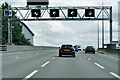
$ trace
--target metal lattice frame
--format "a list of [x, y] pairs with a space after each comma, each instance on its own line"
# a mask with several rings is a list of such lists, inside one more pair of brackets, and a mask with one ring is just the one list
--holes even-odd
[[[110, 20], [111, 19], [111, 15], [110, 12], [111, 6], [103, 6], [105, 7], [99, 6], [94, 6], [90, 7], [84, 6], [85, 7], [79, 6], [73, 7], [69, 6], [71, 7], [12, 7], [12, 9], [20, 15], [19, 20], [22, 21], [41, 21], [46, 20], [44, 21], [49, 20], [68, 20], [66, 21], [71, 20]], [[68, 9], [75, 9], [84, 11], [86, 9], [92, 9], [99, 10], [99, 13], [95, 15], [97, 16], [90, 18], [92, 17], [85, 17], [85, 14], [80, 14], [82, 13], [78, 11], [77, 16], [78, 17], [68, 17], [66, 11], [68, 11]], [[46, 14], [50, 15], [50, 9], [59, 9], [60, 12], [62, 16], [56, 17], [51, 17], [45, 18], [44, 16], [46, 11], [47, 13]], [[31, 10], [33, 9], [40, 9], [41, 11], [41, 17], [35, 17], [37, 18], [31, 17]], [[104, 12], [107, 17], [105, 18], [100, 17], [101, 13], [102, 14], [102, 10]], [[22, 15], [22, 11], [28, 11], [26, 12], [23, 14]], [[17, 19], [13, 18], [13, 21]]]
[[[57, 20], [62, 21], [73, 21], [71, 20], [76, 21], [82, 21], [87, 20], [91, 21], [98, 20], [105, 20], [110, 22], [110, 44], [112, 44], [112, 6], [78, 6], [72, 7], [74, 6], [62, 7], [50, 7], [46, 6], [42, 7], [41, 6], [38, 6], [34, 7], [12, 7], [11, 9], [17, 13], [18, 16], [19, 14], [19, 19], [17, 19], [13, 17], [12, 16], [12, 21], [52, 21], [56, 20], [57, 22]], [[84, 9], [95, 9], [98, 13], [94, 16], [96, 17], [85, 17], [85, 13], [83, 14], [81, 14], [81, 12], [79, 10], [84, 11], [86, 10]], [[67, 11], [69, 10], [67, 9], [77, 9], [78, 11], [77, 13], [77, 17], [68, 17], [68, 16], [66, 12]], [[59, 9], [59, 10], [61, 14], [59, 17], [50, 17], [50, 9]], [[33, 9], [40, 9], [41, 11], [41, 17], [31, 17], [31, 10]], [[107, 16], [103, 18], [102, 16], [101, 18], [102, 13], [103, 11], [105, 16], [106, 15]], [[47, 14], [49, 15], [46, 19], [45, 15]], [[27, 11], [23, 13], [22, 12], [22, 11]]]

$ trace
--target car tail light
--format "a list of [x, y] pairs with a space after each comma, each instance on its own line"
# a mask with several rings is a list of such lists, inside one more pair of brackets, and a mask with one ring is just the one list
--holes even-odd
[[71, 51], [74, 51], [76, 49], [71, 49]]
[[92, 49], [95, 50], [95, 48]]
[[62, 51], [65, 49], [60, 49]]
[[88, 49], [87, 47], [86, 49]]

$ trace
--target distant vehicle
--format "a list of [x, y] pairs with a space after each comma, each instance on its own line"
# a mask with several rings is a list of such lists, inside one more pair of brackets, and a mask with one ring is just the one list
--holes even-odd
[[85, 51], [85, 49], [82, 50]]
[[74, 48], [77, 53], [78, 51], [78, 49], [75, 45]]
[[60, 49], [59, 50], [59, 57], [61, 57], [63, 55], [73, 55], [71, 56], [75, 57], [75, 50], [73, 46], [71, 45], [62, 45]]
[[81, 47], [79, 46], [78, 45], [78, 50], [81, 51]]
[[79, 50], [77, 51], [81, 51], [81, 45], [75, 45], [75, 47]]
[[78, 52], [78, 48], [75, 48], [75, 51]]
[[93, 52], [95, 55], [95, 48], [92, 46], [87, 46], [85, 50], [85, 53], [89, 52]]

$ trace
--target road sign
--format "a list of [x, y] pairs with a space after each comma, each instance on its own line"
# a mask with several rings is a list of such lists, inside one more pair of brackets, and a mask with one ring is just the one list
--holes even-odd
[[4, 16], [7, 17], [12, 17], [12, 10], [9, 10], [5, 9], [4, 12]]
[[41, 13], [40, 9], [32, 9], [31, 11], [32, 17], [41, 17]]
[[49, 3], [49, 1], [47, 0], [27, 0], [27, 5], [48, 5]]
[[85, 17], [95, 17], [95, 10], [93, 9], [85, 9]]
[[68, 17], [77, 17], [77, 9], [68, 9]]
[[50, 17], [59, 17], [59, 9], [50, 9]]

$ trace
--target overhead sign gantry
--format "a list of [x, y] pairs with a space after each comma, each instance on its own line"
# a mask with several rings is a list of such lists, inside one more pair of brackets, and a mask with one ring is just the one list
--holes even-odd
[[[72, 7], [74, 6], [57, 7], [52, 7], [42, 6], [44, 7], [40, 6], [36, 6], [38, 7], [12, 7], [12, 8], [17, 14], [18, 16], [19, 14], [19, 20], [22, 21], [39, 21], [43, 20], [41, 21], [46, 20], [68, 20], [66, 21], [71, 20], [112, 20], [112, 7], [110, 6], [103, 6], [105, 7], [99, 6], [76, 6]], [[107, 17], [102, 18], [101, 14], [102, 14], [103, 11], [104, 13], [106, 16]], [[17, 19], [16, 18], [12, 18], [13, 21]], [[81, 11], [85, 13], [83, 15], [81, 12]], [[96, 14], [94, 13], [97, 12]]]
[[[17, 19], [13, 17], [11, 17], [12, 19], [10, 20], [15, 21], [49, 21], [47, 20], [52, 21], [56, 20], [63, 21], [83, 21], [87, 20], [88, 21], [101, 20], [105, 20], [110, 22], [110, 45], [112, 42], [112, 6], [68, 6], [52, 7], [48, 7], [49, 2], [47, 1], [49, 0], [27, 0], [27, 6], [25, 7], [12, 7], [11, 10], [16, 12], [16, 16], [20, 15], [19, 16], [19, 19]], [[102, 13], [104, 13], [105, 17], [101, 17]]]

